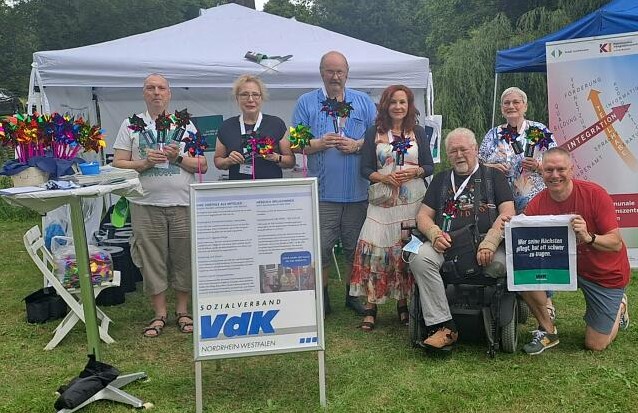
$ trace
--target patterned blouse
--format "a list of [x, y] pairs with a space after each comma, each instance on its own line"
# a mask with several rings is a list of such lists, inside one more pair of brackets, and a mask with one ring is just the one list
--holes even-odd
[[[537, 172], [533, 172], [523, 168], [522, 162], [525, 157], [524, 152], [516, 154], [510, 143], [506, 142], [501, 136], [500, 133], [506, 125], [500, 125], [488, 131], [484, 138], [479, 149], [479, 158], [482, 163], [491, 163], [504, 164], [508, 166], [508, 172], [505, 174], [508, 179], [514, 195], [515, 208], [517, 213], [521, 213], [529, 201], [537, 194], [545, 188], [542, 176]], [[520, 135], [515, 139], [522, 145], [523, 151], [528, 144], [526, 137], [526, 132], [530, 126], [534, 126], [544, 130], [548, 128], [540, 122], [525, 120]], [[540, 160], [544, 149], [539, 149], [537, 146], [534, 150], [534, 159]], [[555, 147], [556, 143], [552, 136], [548, 147]]]

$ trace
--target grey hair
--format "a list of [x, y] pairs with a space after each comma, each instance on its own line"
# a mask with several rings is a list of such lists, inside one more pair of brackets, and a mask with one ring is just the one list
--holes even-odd
[[451, 131], [446, 135], [445, 142], [445, 147], [447, 151], [448, 141], [452, 136], [461, 136], [467, 138], [472, 144], [476, 146], [477, 144], [476, 138], [474, 132], [467, 128], [462, 127], [458, 127]]
[[501, 99], [501, 105], [506, 95], [513, 93], [518, 94], [522, 99], [523, 103], [527, 104], [528, 100], [526, 93], [524, 91], [517, 87], [510, 87], [506, 89], [505, 89], [501, 95], [500, 101]]
[[147, 80], [151, 77], [159, 77], [165, 80], [168, 87], [170, 90], [170, 85], [169, 81], [166, 77], [161, 74], [157, 73], [151, 73], [144, 78], [143, 87], [146, 86]]

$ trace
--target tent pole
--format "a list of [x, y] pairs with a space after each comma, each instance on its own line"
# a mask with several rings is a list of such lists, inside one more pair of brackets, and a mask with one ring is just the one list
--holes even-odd
[[498, 72], [495, 72], [494, 92], [493, 97], [493, 106], [492, 117], [491, 127], [492, 129], [495, 125], [495, 121], [497, 100], [497, 96], [498, 76]]

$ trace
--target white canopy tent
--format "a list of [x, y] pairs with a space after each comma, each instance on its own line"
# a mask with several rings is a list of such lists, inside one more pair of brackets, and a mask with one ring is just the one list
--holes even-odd
[[[429, 68], [428, 59], [409, 55], [355, 39], [314, 26], [232, 4], [228, 4], [202, 11], [199, 17], [176, 25], [141, 34], [94, 45], [64, 50], [35, 52], [30, 85], [29, 107], [34, 105], [44, 112], [55, 111], [86, 116], [93, 122], [97, 122], [97, 113], [107, 136], [107, 151], [111, 150], [119, 126], [124, 118], [144, 109], [141, 87], [143, 79], [150, 73], [160, 73], [169, 79], [173, 95], [171, 110], [187, 108], [195, 116], [222, 115], [226, 118], [238, 114], [238, 109], [230, 91], [233, 81], [240, 75], [248, 73], [259, 75], [268, 86], [270, 98], [264, 105], [264, 112], [278, 116], [289, 123], [294, 103], [301, 93], [322, 86], [318, 68], [320, 57], [329, 50], [338, 50], [348, 57], [350, 68], [348, 87], [366, 91], [375, 99], [389, 84], [402, 83], [413, 89], [421, 115], [431, 114], [426, 108]], [[290, 59], [272, 68], [265, 67], [278, 62], [270, 60], [258, 64], [243, 57], [249, 51], [276, 56], [293, 55]]]

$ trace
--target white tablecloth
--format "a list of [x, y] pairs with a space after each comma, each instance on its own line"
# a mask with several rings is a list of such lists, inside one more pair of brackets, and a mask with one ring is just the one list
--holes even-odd
[[127, 180], [123, 182], [113, 184], [88, 186], [74, 189], [62, 190], [50, 190], [10, 195], [3, 195], [3, 197], [8, 203], [29, 208], [43, 214], [65, 204], [69, 203], [69, 199], [74, 197], [85, 198], [90, 198], [99, 197], [111, 193], [121, 196], [129, 197], [142, 196], [142, 187], [138, 178]]

